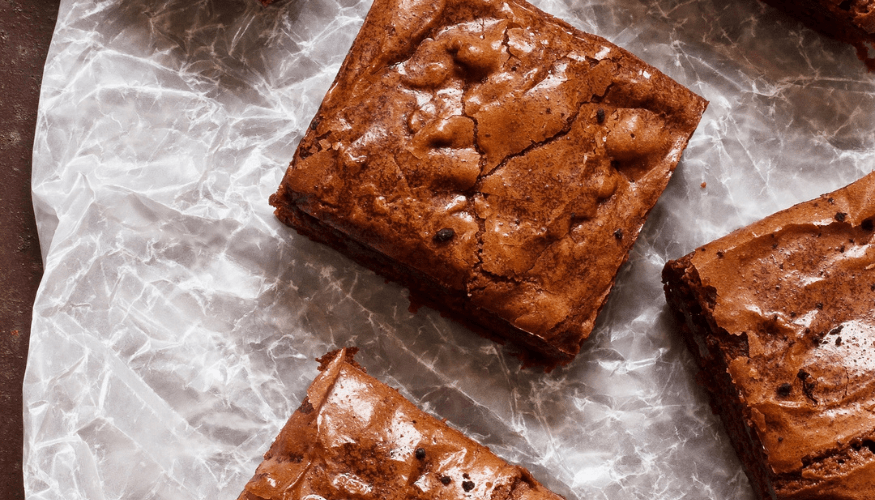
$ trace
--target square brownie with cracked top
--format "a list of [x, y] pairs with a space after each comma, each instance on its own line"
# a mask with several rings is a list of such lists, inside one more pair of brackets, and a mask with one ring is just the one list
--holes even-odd
[[667, 300], [677, 319], [683, 337], [698, 363], [700, 382], [707, 388], [715, 413], [719, 414], [756, 492], [760, 499], [799, 500], [859, 500], [875, 498], [875, 223], [875, 172], [846, 187], [782, 211], [715, 241], [664, 267], [663, 280]]
[[564, 500], [537, 482], [525, 468], [509, 464], [440, 420], [420, 410], [396, 391], [368, 375], [353, 359], [356, 349], [351, 348], [330, 352], [321, 358], [320, 373], [308, 389], [306, 397], [276, 438], [253, 477], [240, 495], [239, 500], [320, 499], [354, 498], [361, 500], [453, 499], [484, 500]]
[[708, 103], [626, 51], [601, 38], [580, 31], [522, 1], [472, 1], [376, 0], [335, 80], [299, 146], [276, 194], [270, 200], [279, 219], [315, 240], [326, 243], [386, 277], [410, 288], [412, 302], [432, 306], [484, 335], [517, 344], [526, 360], [551, 367], [572, 360], [586, 339], [647, 216], [665, 187]]

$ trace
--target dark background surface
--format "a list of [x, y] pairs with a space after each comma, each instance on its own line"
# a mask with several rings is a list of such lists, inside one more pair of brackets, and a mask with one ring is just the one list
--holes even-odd
[[0, 0], [0, 127], [0, 217], [0, 338], [0, 500], [24, 500], [22, 469], [22, 385], [29, 341], [33, 302], [42, 274], [42, 266], [31, 199], [31, 172], [32, 152], [42, 73], [58, 11], [60, 0]]

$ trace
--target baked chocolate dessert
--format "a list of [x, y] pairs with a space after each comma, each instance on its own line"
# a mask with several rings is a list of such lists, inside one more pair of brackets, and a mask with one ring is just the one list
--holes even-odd
[[282, 430], [238, 500], [323, 499], [354, 498], [360, 500], [377, 499], [381, 500], [404, 499], [559, 500], [563, 498], [542, 487], [525, 468], [508, 464], [478, 444], [434, 417], [418, 409], [395, 390], [371, 377], [352, 359], [356, 349], [345, 349], [326, 354], [320, 361], [320, 374], [307, 391], [307, 397]]
[[299, 146], [277, 193], [270, 198], [278, 218], [299, 232], [331, 246], [377, 272], [410, 288], [412, 302], [432, 306], [486, 335], [513, 341], [547, 366], [571, 361], [590, 332], [619, 271], [649, 212], [663, 191], [708, 103], [621, 48], [595, 36], [586, 34], [522, 1], [459, 0], [435, 1], [376, 0], [340, 71]]
[[870, 57], [869, 50], [875, 51], [875, 0], [762, 0], [763, 2], [788, 13], [796, 17], [809, 27], [821, 33], [854, 46], [860, 59], [864, 61], [870, 71], [875, 71], [875, 53]]
[[715, 241], [666, 266], [663, 273], [666, 296], [688, 346], [700, 365], [700, 380], [708, 390], [714, 410], [720, 415], [757, 494], [763, 499], [806, 499], [859, 500], [875, 498], [875, 230], [875, 172], [843, 189], [785, 210]]

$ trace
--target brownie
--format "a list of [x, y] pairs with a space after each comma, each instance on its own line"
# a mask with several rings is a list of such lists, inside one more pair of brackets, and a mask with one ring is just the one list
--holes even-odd
[[720, 415], [759, 499], [875, 499], [875, 232], [875, 172], [846, 187], [773, 215], [711, 243], [678, 260], [668, 262], [663, 273], [665, 294], [687, 345], [698, 363], [700, 380], [707, 389], [715, 412]]
[[320, 373], [308, 389], [306, 398], [281, 431], [238, 500], [323, 499], [355, 498], [359, 500], [422, 499], [557, 500], [563, 499], [539, 484], [526, 469], [507, 463], [482, 446], [430, 415], [418, 409], [395, 390], [370, 377], [353, 359], [355, 348], [332, 351], [320, 359]]
[[796, 17], [809, 27], [821, 33], [854, 46], [860, 59], [864, 61], [870, 71], [875, 71], [875, 57], [869, 56], [869, 48], [875, 50], [875, 0], [762, 0], [763, 2], [788, 13]]
[[589, 334], [619, 271], [649, 212], [662, 193], [708, 103], [626, 51], [597, 36], [586, 34], [522, 1], [451, 0], [439, 2], [376, 0], [337, 76], [303, 138], [276, 194], [269, 199], [281, 221], [410, 289], [412, 303], [431, 306], [487, 336], [516, 343], [533, 360], [550, 366], [572, 360]]

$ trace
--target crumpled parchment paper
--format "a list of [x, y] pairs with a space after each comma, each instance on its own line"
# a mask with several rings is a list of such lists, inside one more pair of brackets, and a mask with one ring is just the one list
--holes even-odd
[[253, 0], [63, 0], [45, 71], [34, 154], [33, 191], [46, 272], [36, 300], [25, 386], [25, 480], [28, 499], [235, 499], [317, 371], [312, 359], [337, 346], [359, 345], [362, 365], [420, 405], [479, 440], [506, 459], [526, 465], [544, 483], [570, 499], [751, 499], [752, 492], [721, 426], [694, 380], [694, 366], [673, 329], [658, 277], [665, 262], [772, 212], [847, 184], [875, 168], [875, 75], [868, 75], [850, 47], [822, 37], [754, 0], [534, 0], [538, 7], [627, 48], [712, 102], [674, 177], [642, 233], [591, 338], [575, 362], [550, 374], [520, 369], [507, 351], [428, 309], [410, 314], [405, 290], [279, 224], [267, 202], [355, 36], [371, 2], [356, 0], [284, 0], [266, 9]]

